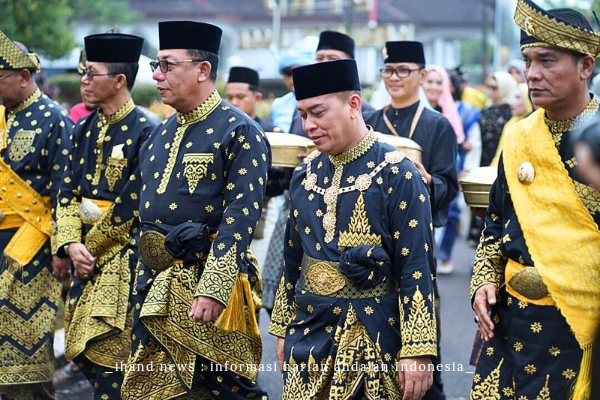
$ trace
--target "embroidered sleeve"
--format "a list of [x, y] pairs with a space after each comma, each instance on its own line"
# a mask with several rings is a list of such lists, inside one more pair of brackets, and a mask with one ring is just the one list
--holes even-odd
[[296, 283], [300, 276], [303, 251], [298, 226], [295, 219], [296, 209], [292, 199], [290, 203], [290, 208], [285, 236], [284, 253], [284, 262], [283, 275], [276, 296], [273, 310], [269, 327], [269, 333], [279, 337], [285, 337], [286, 332], [288, 325], [294, 320], [296, 313], [295, 293]]
[[434, 311], [434, 301], [433, 282], [434, 270], [433, 247], [433, 230], [430, 201], [427, 188], [416, 169], [409, 161], [403, 161], [401, 174], [389, 174], [389, 183], [392, 190], [390, 197], [391, 228], [394, 250], [393, 258], [394, 269], [399, 290], [400, 314], [400, 323], [402, 346], [399, 357], [404, 358], [423, 356], [436, 356], [437, 326]]
[[[266, 189], [267, 173], [271, 163], [270, 149], [263, 133], [253, 125], [245, 124], [237, 127], [230, 135], [226, 135], [227, 144], [220, 146], [225, 161], [222, 168], [223, 177], [226, 182], [224, 189], [224, 212], [219, 225], [217, 235], [213, 243], [203, 271], [195, 291], [195, 296], [206, 296], [214, 298], [227, 305], [238, 272], [244, 272], [246, 253], [262, 211], [263, 197]], [[237, 117], [229, 117], [228, 121], [233, 124]]]
[[507, 259], [502, 253], [501, 246], [503, 228], [502, 209], [504, 191], [502, 187], [503, 177], [503, 168], [499, 164], [499, 175], [490, 192], [490, 203], [486, 215], [485, 227], [475, 254], [474, 269], [470, 286], [470, 295], [472, 300], [476, 291], [482, 286], [488, 284], [493, 284], [499, 287], [504, 280], [504, 271]]
[[47, 153], [48, 157], [47, 162], [51, 172], [50, 181], [50, 188], [52, 211], [53, 218], [51, 242], [52, 254], [57, 254], [60, 244], [59, 232], [57, 224], [58, 200], [59, 189], [63, 179], [63, 175], [69, 162], [69, 150], [71, 146], [73, 130], [73, 122], [66, 116], [66, 111], [62, 110], [61, 115], [55, 122], [53, 128], [48, 135], [47, 142]]
[[[68, 167], [63, 168], [62, 180], [60, 182], [60, 189], [58, 193], [55, 211], [56, 225], [56, 235], [53, 241], [53, 247], [56, 247], [57, 252], [60, 256], [64, 256], [62, 248], [65, 244], [76, 242], [78, 243], [82, 242], [82, 222], [79, 213], [79, 209], [81, 198], [78, 191], [78, 187], [80, 179], [78, 172], [82, 170], [76, 166], [74, 161], [77, 157], [78, 147], [78, 140], [73, 140], [73, 148], [67, 159]], [[72, 137], [78, 137], [80, 131], [79, 124]]]

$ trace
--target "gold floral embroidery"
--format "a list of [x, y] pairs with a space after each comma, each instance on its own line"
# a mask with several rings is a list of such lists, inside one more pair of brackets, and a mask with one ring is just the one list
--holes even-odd
[[[434, 306], [431, 300], [431, 307], [428, 306], [417, 284], [408, 313], [408, 317], [401, 320], [402, 343], [401, 356], [403, 358], [410, 357], [414, 355], [433, 354], [437, 354], [436, 343], [437, 333], [437, 329], [434, 318], [431, 311]], [[401, 303], [401, 315], [405, 315], [404, 304]]]
[[348, 230], [339, 232], [338, 247], [341, 252], [346, 248], [356, 247], [360, 245], [372, 245], [381, 246], [381, 235], [373, 233], [371, 233], [371, 228], [365, 207], [364, 198], [361, 191], [356, 203], [348, 226]]
[[211, 153], [188, 153], [183, 156], [184, 171], [183, 171], [188, 183], [188, 188], [190, 195], [194, 192], [200, 180], [204, 178], [207, 174], [209, 163], [213, 163], [214, 159], [214, 155]]
[[124, 158], [120, 158], [108, 157], [107, 164], [105, 176], [110, 191], [113, 191], [116, 183], [120, 179], [122, 179], [123, 170], [127, 166], [128, 160]]
[[500, 377], [500, 370], [503, 363], [504, 359], [502, 359], [494, 370], [480, 383], [479, 383], [474, 380], [475, 384], [471, 392], [470, 396], [470, 400], [484, 400], [501, 399], [501, 394], [499, 393]]
[[473, 297], [478, 288], [486, 284], [494, 284], [498, 287], [501, 285], [504, 279], [504, 267], [506, 260], [500, 249], [500, 242], [495, 240], [488, 240], [490, 241], [480, 243], [476, 250], [474, 271], [472, 277], [470, 295]]
[[166, 165], [161, 178], [161, 181], [157, 189], [157, 194], [164, 194], [175, 166], [182, 139], [189, 125], [196, 122], [205, 120], [213, 110], [217, 108], [221, 100], [221, 99], [216, 89], [209, 97], [208, 99], [195, 109], [188, 113], [184, 114], [178, 113], [176, 118], [180, 126], [177, 127], [170, 149]]

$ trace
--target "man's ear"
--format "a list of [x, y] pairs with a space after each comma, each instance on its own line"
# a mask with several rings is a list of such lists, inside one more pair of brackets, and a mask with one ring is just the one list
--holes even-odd
[[595, 59], [591, 56], [587, 55], [580, 59], [581, 67], [582, 65], [581, 75], [581, 79], [587, 81], [592, 75], [594, 71], [595, 67]]
[[212, 70], [212, 66], [210, 62], [208, 61], [201, 61], [198, 63], [199, 75], [198, 80], [199, 82], [203, 82], [210, 79], [210, 75]]

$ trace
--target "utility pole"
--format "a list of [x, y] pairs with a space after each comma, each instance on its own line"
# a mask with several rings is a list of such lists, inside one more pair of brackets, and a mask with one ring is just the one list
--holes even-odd
[[489, 28], [488, 7], [487, 0], [481, 0], [481, 19], [482, 23], [481, 28], [482, 29], [481, 34], [481, 56], [482, 78], [482, 82], [487, 77], [488, 73], [488, 34]]

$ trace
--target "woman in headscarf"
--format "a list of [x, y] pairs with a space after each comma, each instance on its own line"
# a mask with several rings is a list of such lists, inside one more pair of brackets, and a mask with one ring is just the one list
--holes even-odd
[[529, 94], [527, 84], [523, 83], [518, 85], [518, 89], [510, 105], [512, 116], [510, 120], [505, 125], [499, 141], [494, 159], [492, 161], [491, 165], [497, 165], [503, 146], [503, 140], [506, 136], [507, 133], [513, 125], [530, 114], [533, 110], [533, 106], [529, 98]]
[[[498, 146], [499, 140], [505, 125], [512, 116], [510, 104], [518, 90], [518, 86], [517, 82], [513, 76], [507, 72], [503, 71], [498, 71], [489, 75], [485, 81], [485, 85], [488, 92], [488, 105], [481, 112], [480, 122], [482, 149], [480, 166], [489, 166], [494, 158]], [[473, 217], [471, 223], [468, 238], [469, 243], [474, 244], [478, 243], [483, 225], [483, 221]]]

